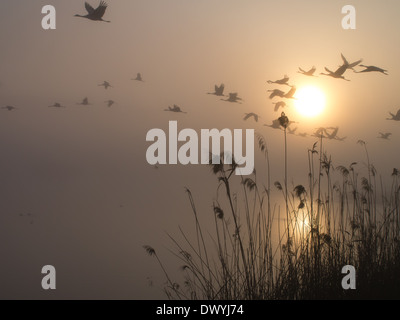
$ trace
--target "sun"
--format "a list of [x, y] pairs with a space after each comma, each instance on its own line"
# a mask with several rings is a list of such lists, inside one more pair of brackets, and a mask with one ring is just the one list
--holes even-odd
[[294, 101], [294, 105], [298, 112], [302, 115], [306, 117], [314, 117], [322, 113], [325, 107], [326, 102], [324, 93], [318, 87], [312, 86], [307, 86], [305, 87], [299, 88], [296, 92], [294, 96], [296, 98]]

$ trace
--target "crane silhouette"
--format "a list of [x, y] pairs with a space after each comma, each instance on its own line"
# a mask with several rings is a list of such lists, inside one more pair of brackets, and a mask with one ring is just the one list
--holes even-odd
[[215, 85], [214, 88], [215, 91], [214, 92], [210, 92], [207, 94], [212, 94], [218, 96], [224, 96], [223, 92], [224, 90], [224, 84], [220, 84], [220, 86]]
[[[282, 124], [281, 123], [282, 120], [287, 120], [284, 118], [287, 118], [283, 112], [283, 116], [281, 113], [281, 117], [277, 119], [274, 120], [273, 119], [271, 124], [265, 124], [262, 126], [272, 127], [270, 128], [277, 129], [281, 129]], [[295, 123], [299, 123], [295, 121], [288, 121], [286, 125], [288, 129], [288, 127], [292, 124]], [[294, 130], [296, 130], [295, 128]]]
[[104, 102], [106, 103], [108, 107], [111, 107], [115, 102], [112, 100], [108, 100]]
[[109, 23], [111, 21], [103, 20], [102, 16], [103, 17], [108, 6], [106, 2], [102, 1], [101, 0], [99, 6], [95, 9], [87, 2], [85, 2], [85, 7], [88, 13], [87, 15], [82, 15], [76, 14], [75, 17], [80, 17], [90, 19], [88, 20], [99, 21], [107, 22]]
[[330, 70], [326, 67], [325, 66], [325, 70], [329, 73], [319, 73], [322, 75], [330, 76], [334, 78], [338, 78], [342, 79], [346, 81], [351, 81], [343, 76], [344, 72], [348, 69], [344, 66], [341, 66], [334, 72]]
[[164, 111], [178, 112], [182, 113], [186, 113], [188, 112], [183, 112], [180, 107], [175, 104], [174, 104], [172, 108], [169, 106], [168, 105], [168, 109], [164, 109]]
[[273, 120], [272, 119], [272, 123], [268, 125], [269, 124], [265, 124], [262, 126], [267, 126], [272, 128], [275, 129], [281, 129], [279, 120], [277, 119]]
[[347, 81], [351, 81], [347, 79], [343, 76], [343, 75], [347, 69], [352, 69], [360, 63], [362, 62], [362, 59], [359, 60], [352, 63], [349, 63], [342, 53], [341, 55], [343, 62], [343, 64], [337, 69], [334, 72], [329, 69], [326, 66], [325, 69], [328, 73], [320, 73], [321, 75], [325, 75], [330, 76], [334, 78], [342, 79]]
[[320, 138], [321, 136], [324, 137], [325, 137], [324, 133], [327, 134], [327, 129], [324, 127], [318, 127], [320, 128], [316, 128], [316, 130], [312, 135], [312, 136]]
[[297, 71], [297, 72], [307, 76], [315, 76], [314, 74], [316, 70], [316, 68], [314, 65], [312, 68], [307, 71], [306, 71], [299, 67], [299, 71]]
[[258, 122], [259, 117], [260, 119], [259, 115], [258, 115], [254, 113], [245, 113], [245, 115], [243, 119], [244, 120], [246, 120], [250, 118], [251, 117], [253, 117], [256, 122]]
[[383, 133], [379, 132], [380, 136], [378, 136], [378, 138], [385, 139], [385, 140], [389, 140], [389, 137], [393, 134], [391, 133]]
[[5, 110], [11, 111], [17, 109], [16, 107], [7, 105], [7, 106], [2, 107], [2, 109], [7, 109]]
[[283, 101], [278, 101], [280, 102], [272, 103], [275, 105], [274, 110], [275, 112], [279, 110], [280, 106], [281, 107], [283, 108], [287, 106], [285, 102]]
[[222, 99], [220, 100], [236, 103], [241, 103], [238, 101], [243, 99], [239, 97], [238, 98], [238, 93], [229, 93], [229, 97], [226, 99]]
[[273, 83], [278, 84], [291, 86], [288, 84], [289, 78], [287, 75], [283, 75], [285, 76], [281, 79], [274, 81], [268, 80], [267, 83], [271, 84]]
[[144, 82], [142, 78], [141, 73], [137, 73], [137, 74], [136, 78], [130, 80], [134, 80]]
[[112, 87], [110, 83], [107, 81], [102, 82], [104, 83], [97, 85], [100, 86], [104, 86], [105, 89], [108, 89], [108, 87]]
[[278, 96], [282, 98], [293, 99], [297, 99], [293, 97], [296, 91], [296, 87], [295, 86], [291, 86], [291, 89], [286, 93], [281, 90], [277, 89], [269, 90], [266, 91], [271, 92], [272, 92], [269, 97], [271, 99], [275, 97], [276, 96]]
[[395, 116], [393, 113], [389, 112], [389, 114], [393, 117], [391, 118], [387, 118], [387, 120], [389, 120], [400, 121], [400, 109], [399, 109], [396, 114]]
[[65, 108], [65, 106], [63, 106], [59, 103], [57, 102], [52, 105], [48, 107], [62, 108]]
[[[331, 140], [335, 140], [344, 141], [344, 139], [347, 137], [343, 137], [341, 138], [337, 136], [339, 129], [339, 127], [331, 127], [327, 128], [321, 127], [317, 129], [318, 130], [312, 135], [320, 138], [322, 134], [322, 136], [327, 138]], [[332, 131], [330, 134], [327, 129], [331, 129]]]
[[327, 132], [327, 130], [325, 130], [326, 137], [329, 139], [335, 139], [337, 136], [338, 130], [339, 132], [339, 127], [331, 127], [327, 129], [330, 129], [334, 130], [330, 133]]
[[87, 97], [85, 97], [82, 101], [81, 103], [76, 103], [79, 105], [90, 105], [90, 104]]
[[386, 75], [388, 75], [387, 70], [374, 66], [368, 66], [361, 64], [358, 66], [363, 67], [366, 69], [359, 71], [354, 71], [355, 73], [359, 73], [374, 72], [378, 72], [382, 73]]

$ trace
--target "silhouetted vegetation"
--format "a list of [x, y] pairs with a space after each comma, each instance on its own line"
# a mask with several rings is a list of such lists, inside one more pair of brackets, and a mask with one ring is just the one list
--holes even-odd
[[[307, 182], [288, 188], [286, 174], [283, 186], [278, 180], [271, 186], [267, 143], [262, 135], [257, 135], [259, 148], [265, 157], [267, 168], [267, 177], [260, 178], [256, 172], [247, 177], [233, 175], [236, 164], [223, 164], [223, 154], [221, 154], [221, 164], [210, 164], [212, 173], [217, 177], [217, 194], [210, 212], [200, 215], [206, 222], [201, 222], [191, 190], [186, 190], [193, 212], [195, 232], [194, 240], [180, 227], [182, 240], [178, 241], [176, 236], [170, 236], [174, 247], [173, 252], [181, 262], [184, 275], [183, 285], [173, 281], [167, 276], [168, 281], [164, 292], [172, 299], [327, 299], [375, 299], [400, 298], [400, 258], [399, 171], [393, 168], [390, 190], [386, 190], [382, 181], [370, 161], [366, 143], [360, 140], [358, 144], [364, 148], [367, 162], [365, 167], [355, 162], [348, 166], [334, 166], [331, 157], [323, 150], [323, 134], [308, 152], [308, 171], [305, 178]], [[340, 284], [344, 276], [341, 272], [344, 265], [353, 265], [356, 270], [356, 290], [344, 290]], [[285, 218], [281, 214], [280, 206], [271, 204], [271, 192], [282, 192], [282, 202], [285, 206]], [[205, 228], [211, 221], [214, 225], [214, 231]], [[359, 173], [367, 171], [365, 177]]]

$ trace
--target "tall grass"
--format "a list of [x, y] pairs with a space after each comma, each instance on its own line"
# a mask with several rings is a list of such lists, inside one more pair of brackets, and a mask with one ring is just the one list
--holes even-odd
[[[236, 176], [232, 174], [237, 164], [223, 164], [224, 155], [220, 156], [221, 164], [210, 164], [213, 173], [217, 179], [217, 195], [209, 212], [201, 215], [206, 222], [201, 223], [191, 191], [186, 189], [191, 206], [194, 220], [195, 236], [189, 236], [181, 227], [179, 236], [169, 236], [174, 247], [171, 252], [181, 261], [183, 274], [183, 285], [172, 281], [159, 259], [158, 261], [166, 275], [167, 283], [165, 291], [169, 299], [179, 299], [237, 300], [244, 299], [337, 299], [400, 298], [400, 259], [399, 170], [393, 168], [390, 190], [385, 190], [383, 182], [370, 162], [366, 142], [358, 142], [364, 147], [367, 159], [366, 178], [361, 174], [363, 167], [355, 162], [347, 166], [339, 165], [334, 167], [331, 157], [323, 150], [323, 136], [308, 151], [308, 186], [299, 184], [290, 188], [287, 183], [287, 170], [285, 161], [285, 187], [277, 180], [271, 188], [267, 142], [263, 136], [257, 135], [259, 147], [265, 157], [267, 170], [266, 177], [258, 178], [256, 169], [250, 177]], [[356, 290], [344, 290], [340, 283], [344, 276], [341, 271], [344, 265], [353, 265], [356, 270]], [[271, 205], [271, 194], [273, 190], [282, 193], [282, 202], [285, 206], [285, 217], [281, 217], [280, 204]], [[158, 259], [153, 248], [145, 246], [146, 251]], [[212, 230], [204, 227], [212, 222]], [[285, 134], [285, 156], [287, 151]]]

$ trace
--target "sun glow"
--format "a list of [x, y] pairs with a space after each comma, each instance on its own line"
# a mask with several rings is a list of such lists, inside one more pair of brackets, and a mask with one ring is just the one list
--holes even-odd
[[326, 101], [325, 100], [325, 96], [323, 92], [318, 88], [314, 86], [307, 86], [305, 87], [299, 88], [296, 92], [294, 96], [296, 98], [294, 101], [294, 105], [296, 109], [302, 116], [309, 117], [314, 117], [320, 114], [324, 110]]

